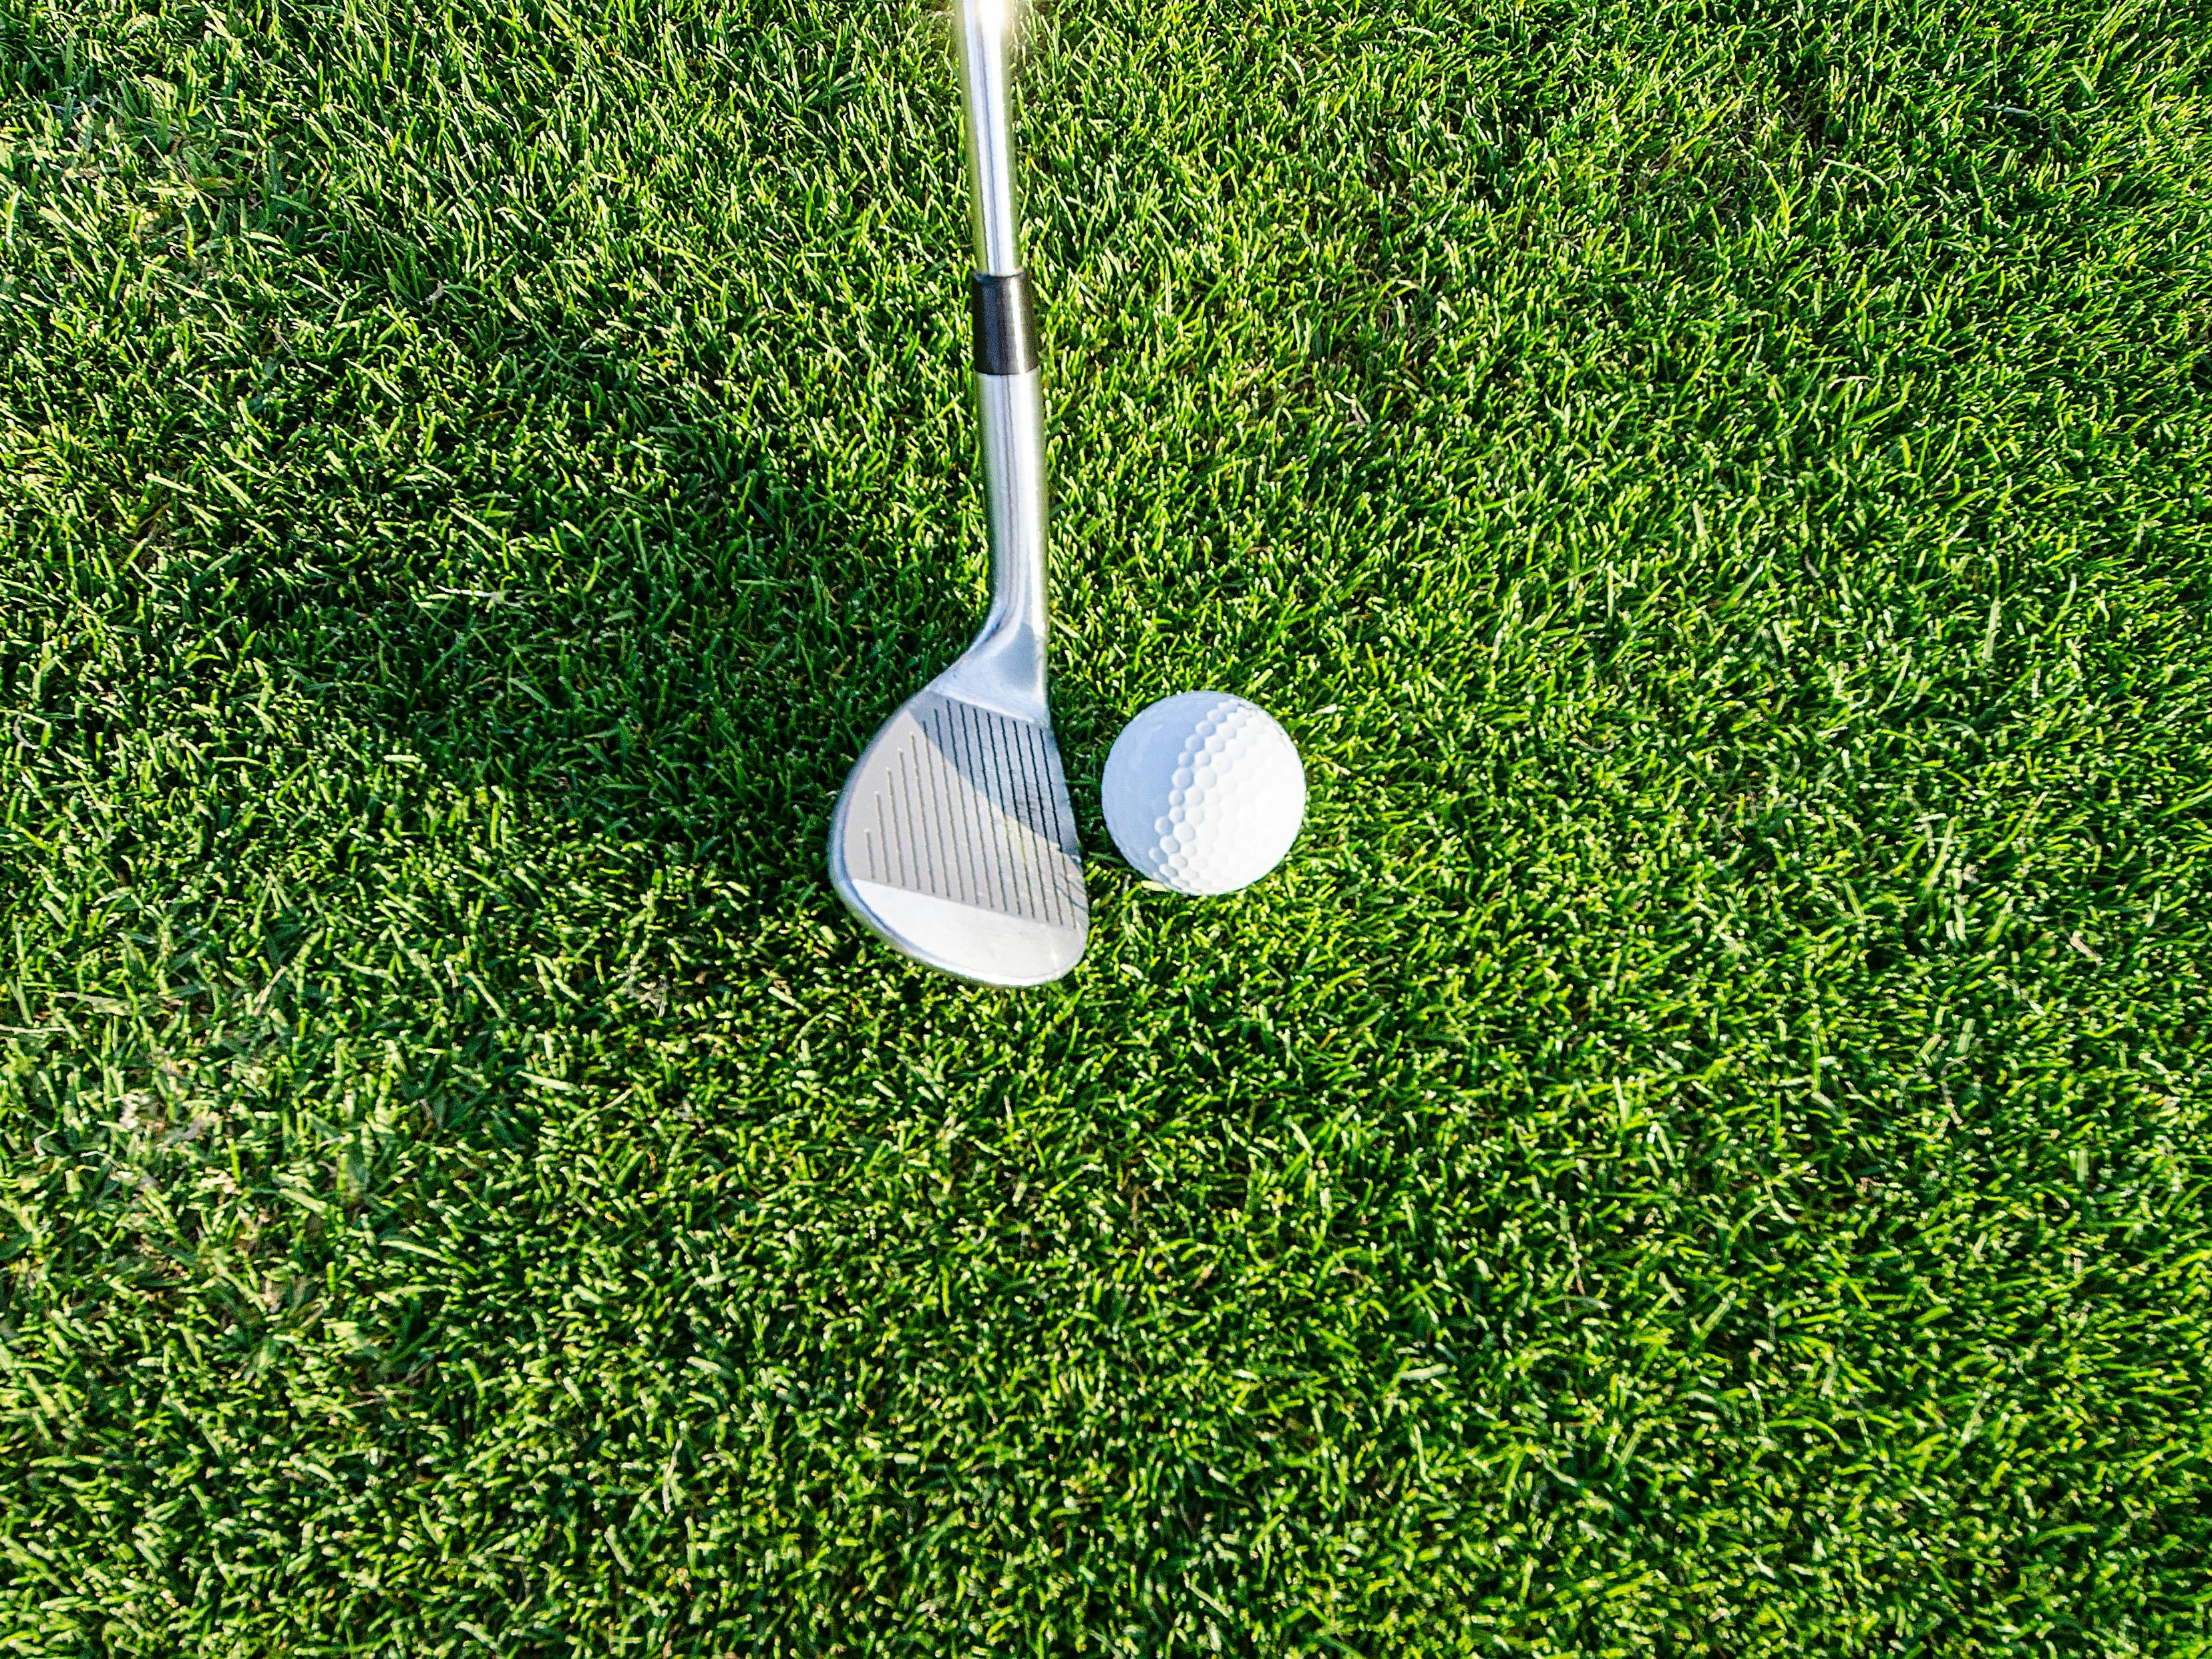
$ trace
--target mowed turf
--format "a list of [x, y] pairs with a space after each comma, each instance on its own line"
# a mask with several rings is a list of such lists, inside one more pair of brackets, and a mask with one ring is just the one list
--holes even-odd
[[[1022, 107], [1057, 482], [1055, 696], [1089, 849], [1095, 935], [1080, 971], [1042, 993], [978, 992], [902, 963], [842, 915], [822, 868], [836, 789], [875, 724], [961, 647], [986, 577], [965, 386], [966, 204], [944, 22], [921, 0], [0, 4], [0, 1654], [54, 1655], [2191, 1655], [2212, 1647], [2212, 23], [2185, 0], [1517, 4], [1464, 0], [1051, 0], [1033, 26]], [[1194, 686], [1258, 698], [1302, 743], [1314, 804], [1291, 862], [1245, 896], [1200, 903], [1144, 889], [1109, 851], [1095, 781], [1122, 719]]]

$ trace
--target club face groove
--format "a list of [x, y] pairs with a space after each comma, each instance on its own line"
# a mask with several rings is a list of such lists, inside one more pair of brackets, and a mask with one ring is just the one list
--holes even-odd
[[1050, 726], [963, 699], [932, 687], [909, 701], [885, 724], [854, 768], [840, 799], [831, 834], [831, 875], [841, 896], [859, 919], [902, 952], [961, 977], [995, 986], [1036, 985], [1061, 977], [1080, 960], [1087, 935], [1088, 911], [1073, 811]]

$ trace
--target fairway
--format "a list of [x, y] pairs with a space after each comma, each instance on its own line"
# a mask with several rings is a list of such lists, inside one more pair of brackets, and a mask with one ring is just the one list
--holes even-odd
[[[0, 1656], [2197, 1656], [2212, 1646], [2212, 21], [2187, 1], [1039, 0], [1018, 100], [1054, 474], [1054, 709], [1088, 860], [1089, 955], [1046, 990], [979, 991], [903, 962], [845, 915], [823, 863], [836, 792], [867, 738], [975, 629], [987, 583], [968, 370], [968, 213], [953, 66], [937, 0], [0, 1]], [[1110, 850], [1097, 781], [1121, 722], [1161, 696], [1202, 687], [1264, 704], [1300, 745], [1311, 805], [1284, 868], [1239, 897], [1195, 901], [1146, 886]]]

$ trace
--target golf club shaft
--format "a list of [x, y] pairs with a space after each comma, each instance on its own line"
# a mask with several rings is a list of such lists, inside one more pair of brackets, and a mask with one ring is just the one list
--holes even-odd
[[973, 206], [975, 271], [971, 285], [975, 328], [976, 395], [992, 568], [993, 604], [986, 630], [1012, 623], [1033, 635], [1036, 690], [1043, 691], [1047, 622], [1045, 528], [1047, 508], [1041, 386], [1031, 290], [1021, 258], [1009, 101], [1012, 0], [957, 0], [955, 21], [962, 71], [965, 134]]
[[966, 148], [972, 191], [976, 270], [986, 275], [1012, 276], [1021, 272], [1019, 228], [1009, 113], [1009, 79], [1011, 46], [1010, 0], [957, 0], [956, 26], [963, 79]]

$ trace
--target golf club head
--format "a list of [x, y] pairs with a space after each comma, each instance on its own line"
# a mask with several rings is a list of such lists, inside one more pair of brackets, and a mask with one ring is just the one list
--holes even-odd
[[1073, 807], [1048, 711], [1041, 700], [1005, 696], [988, 635], [958, 663], [902, 707], [880, 730], [854, 768], [838, 802], [830, 834], [830, 873], [836, 890], [857, 919], [903, 954], [965, 980], [1001, 987], [1033, 987], [1064, 977], [1081, 959], [1087, 939], [1087, 902]]

